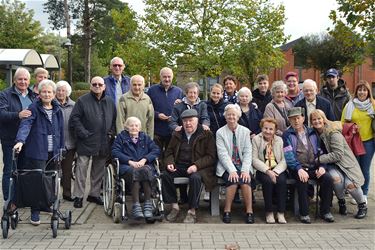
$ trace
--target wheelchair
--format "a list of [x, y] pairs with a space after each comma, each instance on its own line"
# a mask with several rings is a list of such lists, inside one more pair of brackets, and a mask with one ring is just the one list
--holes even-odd
[[[10, 179], [9, 192], [9, 197], [4, 203], [3, 210], [3, 214], [1, 218], [1, 225], [3, 238], [6, 239], [8, 236], [9, 227], [15, 230], [20, 220], [17, 208], [31, 207], [36, 204], [41, 207], [46, 208], [52, 207], [52, 214], [50, 224], [53, 238], [57, 238], [57, 232], [59, 225], [59, 220], [63, 220], [64, 222], [65, 229], [70, 229], [72, 221], [72, 213], [69, 209], [64, 213], [60, 211], [60, 203], [59, 196], [61, 170], [62, 150], [45, 164], [47, 165], [54, 160], [57, 162], [55, 169], [51, 170], [31, 169], [19, 169], [17, 165], [18, 157], [18, 152], [13, 151], [12, 156], [12, 162], [13, 166], [12, 175]], [[45, 192], [36, 192], [36, 190], [42, 190]]]
[[[106, 165], [104, 177], [103, 182], [103, 193], [104, 211], [107, 216], [112, 216], [114, 223], [126, 222], [129, 218], [128, 214], [129, 215], [126, 204], [127, 200], [126, 195], [131, 192], [128, 191], [130, 190], [126, 190], [125, 180], [120, 176], [119, 171], [119, 162], [117, 158], [112, 160]], [[162, 196], [161, 182], [159, 164], [157, 160], [154, 163], [155, 170], [156, 168], [155, 177], [153, 183], [151, 183], [151, 189], [152, 191], [151, 198], [153, 206], [153, 217], [149, 218], [145, 218], [146, 223], [151, 224], [157, 221], [161, 222], [164, 217], [164, 204]]]

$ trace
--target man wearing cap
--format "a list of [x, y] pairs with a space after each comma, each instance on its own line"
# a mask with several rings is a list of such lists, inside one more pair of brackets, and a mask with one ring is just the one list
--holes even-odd
[[207, 191], [211, 191], [216, 186], [216, 177], [214, 174], [214, 165], [216, 161], [216, 145], [215, 140], [211, 132], [203, 129], [202, 125], [198, 124], [198, 112], [194, 109], [188, 109], [182, 112], [181, 117], [183, 125], [181, 130], [173, 132], [171, 140], [165, 153], [164, 163], [166, 167], [166, 171], [162, 176], [162, 191], [164, 200], [166, 204], [172, 204], [172, 209], [166, 218], [169, 221], [175, 221], [178, 216], [180, 210], [177, 201], [176, 188], [174, 184], [174, 178], [179, 177], [189, 177], [188, 203], [189, 207], [184, 223], [196, 223], [196, 210], [199, 204], [200, 193], [203, 181]]
[[342, 111], [346, 104], [351, 98], [350, 94], [345, 85], [345, 81], [339, 78], [339, 74], [337, 70], [332, 68], [325, 73], [326, 79], [326, 84], [322, 88], [320, 92], [320, 96], [324, 97], [329, 100], [333, 108], [334, 116], [334, 120], [337, 121], [341, 120]]
[[332, 179], [328, 173], [326, 173], [325, 166], [319, 163], [319, 154], [320, 150], [318, 141], [319, 139], [313, 129], [304, 126], [304, 110], [300, 107], [294, 107], [288, 111], [288, 116], [291, 126], [283, 133], [284, 149], [284, 153], [288, 169], [295, 180], [298, 193], [298, 199], [300, 211], [300, 221], [307, 224], [312, 223], [309, 216], [308, 181], [310, 179], [317, 180], [320, 186], [320, 190], [319, 194], [321, 199], [320, 210], [321, 218], [328, 222], [334, 222], [334, 218], [330, 212], [330, 206], [332, 199], [333, 183]]
[[287, 86], [288, 90], [288, 92], [286, 96], [285, 97], [285, 102], [286, 102], [292, 106], [293, 106], [304, 97], [302, 92], [299, 87], [299, 81], [298, 74], [294, 72], [288, 72], [285, 77], [285, 82]]
[[295, 107], [303, 107], [305, 112], [304, 115], [306, 118], [304, 122], [305, 125], [310, 127], [310, 119], [308, 119], [310, 115], [315, 109], [319, 109], [323, 111], [326, 115], [327, 119], [332, 120], [336, 119], [335, 118], [333, 112], [332, 107], [329, 101], [323, 97], [319, 96], [317, 96], [317, 86], [316, 82], [310, 79], [306, 79], [303, 83], [303, 90], [304, 98], [295, 104]]

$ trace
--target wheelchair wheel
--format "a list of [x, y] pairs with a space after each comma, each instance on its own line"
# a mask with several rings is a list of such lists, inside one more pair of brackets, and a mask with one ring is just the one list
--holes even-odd
[[106, 215], [111, 216], [113, 212], [113, 206], [115, 198], [115, 179], [114, 175], [115, 171], [114, 165], [110, 164], [106, 167], [105, 171], [103, 185], [103, 194], [104, 210]]
[[52, 219], [51, 221], [52, 237], [55, 238], [57, 237], [57, 233], [59, 222], [59, 220], [57, 219]]
[[122, 214], [121, 208], [121, 204], [117, 202], [115, 204], [114, 202], [113, 213], [113, 220], [115, 224], [120, 223]]
[[72, 217], [72, 213], [69, 209], [67, 212], [66, 210], [65, 217], [65, 221], [64, 219], [65, 225], [65, 229], [70, 229], [71, 225]]
[[5, 218], [4, 217], [1, 221], [2, 233], [4, 239], [6, 239], [8, 237], [9, 225], [9, 220]]
[[17, 210], [10, 218], [11, 220], [11, 227], [14, 231], [15, 230], [18, 224], [19, 218]]

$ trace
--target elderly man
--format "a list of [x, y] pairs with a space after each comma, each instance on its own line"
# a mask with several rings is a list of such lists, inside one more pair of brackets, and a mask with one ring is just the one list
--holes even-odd
[[334, 116], [334, 121], [340, 121], [342, 113], [342, 111], [346, 104], [351, 98], [350, 94], [345, 85], [345, 82], [341, 79], [339, 79], [339, 74], [337, 70], [332, 68], [326, 72], [326, 83], [323, 87], [320, 92], [320, 96], [321, 96], [329, 100], [333, 108]]
[[320, 214], [323, 219], [328, 222], [334, 222], [334, 218], [330, 212], [330, 205], [332, 200], [333, 184], [332, 178], [326, 171], [325, 167], [319, 163], [319, 154], [318, 141], [319, 139], [313, 130], [304, 126], [304, 110], [300, 107], [296, 107], [288, 110], [288, 116], [291, 126], [283, 133], [284, 149], [284, 153], [287, 165], [292, 176], [297, 182], [298, 199], [300, 210], [300, 219], [302, 223], [310, 224], [311, 222], [308, 212], [309, 210], [308, 187], [308, 180], [313, 179], [317, 180], [320, 186], [320, 190], [319, 194], [321, 199]]
[[253, 96], [252, 102], [257, 104], [258, 108], [261, 112], [263, 114], [264, 114], [267, 104], [271, 102], [272, 98], [272, 95], [270, 90], [269, 89], [269, 79], [267, 75], [258, 75], [256, 81], [258, 87], [252, 92], [252, 96]]
[[153, 139], [154, 133], [154, 111], [153, 107], [152, 102], [148, 95], [144, 93], [145, 82], [143, 77], [139, 75], [135, 75], [131, 77], [130, 84], [131, 86], [129, 91], [120, 97], [117, 107], [117, 117], [116, 124], [117, 134], [124, 130], [125, 126], [125, 121], [130, 117], [136, 117], [140, 120], [142, 125], [141, 130]]
[[39, 94], [38, 86], [41, 81], [47, 79], [48, 79], [49, 73], [46, 69], [39, 67], [37, 68], [36, 68], [34, 72], [35, 78], [35, 83], [33, 87], [32, 88], [34, 92], [34, 93]]
[[299, 81], [298, 74], [295, 72], [288, 72], [285, 77], [285, 82], [287, 86], [288, 92], [286, 96], [285, 97], [285, 101], [292, 107], [299, 101], [304, 97], [302, 92], [299, 87]]
[[214, 174], [214, 165], [216, 161], [216, 149], [215, 140], [212, 133], [203, 129], [202, 125], [198, 124], [198, 112], [194, 109], [189, 109], [182, 112], [181, 117], [183, 124], [182, 129], [173, 133], [171, 140], [165, 154], [164, 162], [166, 166], [166, 170], [162, 177], [162, 190], [164, 201], [168, 204], [172, 204], [172, 209], [167, 218], [168, 221], [175, 221], [178, 216], [180, 210], [177, 201], [176, 188], [174, 184], [174, 178], [179, 177], [189, 177], [188, 203], [189, 207], [184, 223], [196, 223], [196, 210], [199, 205], [200, 192], [202, 187], [202, 181], [208, 191], [212, 190], [216, 184], [216, 178]]
[[110, 152], [110, 135], [114, 133], [116, 116], [114, 103], [110, 97], [104, 95], [105, 86], [103, 78], [97, 76], [92, 78], [91, 83], [90, 92], [80, 97], [77, 101], [72, 111], [69, 121], [69, 127], [75, 135], [77, 139], [76, 146], [78, 157], [76, 165], [76, 176], [73, 193], [75, 197], [74, 203], [74, 207], [81, 208], [84, 194], [87, 171], [89, 164], [90, 158], [92, 158], [92, 162], [90, 178], [91, 187], [87, 201], [96, 203], [102, 206], [103, 202], [100, 196], [100, 192], [101, 184], [104, 173], [104, 166]]
[[106, 87], [105, 95], [111, 97], [115, 104], [116, 106], [121, 96], [129, 90], [130, 86], [130, 77], [123, 75], [123, 70], [124, 72], [125, 66], [123, 61], [124, 60], [119, 57], [115, 57], [110, 61], [110, 65], [111, 75], [104, 77], [104, 80]]
[[323, 97], [319, 96], [317, 96], [317, 86], [316, 82], [310, 79], [306, 79], [303, 83], [303, 90], [304, 98], [300, 100], [300, 101], [296, 103], [295, 107], [300, 107], [304, 108], [305, 113], [304, 115], [306, 118], [304, 122], [305, 125], [310, 127], [310, 119], [308, 119], [312, 111], [316, 109], [320, 109], [321, 110], [325, 113], [327, 118], [332, 121], [336, 119], [335, 118], [331, 105], [329, 101]]
[[168, 123], [170, 119], [172, 113], [173, 107], [176, 101], [183, 98], [183, 93], [181, 88], [172, 85], [173, 76], [173, 72], [169, 67], [165, 67], [160, 70], [160, 84], [154, 85], [150, 87], [147, 93], [152, 101], [155, 113], [154, 122], [155, 120], [154, 133], [154, 140], [159, 147], [163, 152], [168, 146], [171, 136], [171, 131], [169, 130]]
[[[29, 88], [30, 80], [30, 73], [24, 68], [18, 68], [14, 75], [14, 84], [0, 93], [0, 137], [3, 154], [3, 162], [2, 191], [4, 200], [7, 200], [12, 164], [12, 152], [19, 125], [22, 119], [29, 117], [32, 113], [27, 109], [35, 98], [35, 93]], [[22, 153], [19, 158], [20, 163], [23, 154]]]

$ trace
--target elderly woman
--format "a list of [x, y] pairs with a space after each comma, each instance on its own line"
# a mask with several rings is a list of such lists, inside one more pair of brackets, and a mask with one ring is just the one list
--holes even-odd
[[63, 199], [69, 201], [75, 201], [71, 196], [71, 186], [72, 168], [72, 164], [74, 159], [75, 151], [76, 153], [75, 146], [75, 138], [70, 132], [68, 124], [69, 119], [74, 106], [75, 102], [69, 97], [72, 91], [71, 87], [68, 82], [64, 81], [60, 81], [56, 83], [56, 98], [59, 104], [63, 114], [64, 123], [64, 127], [65, 147], [66, 151], [65, 156], [61, 163], [62, 165], [62, 179], [63, 195]]
[[231, 206], [238, 186], [240, 187], [244, 200], [246, 212], [245, 222], [250, 224], [254, 223], [254, 219], [252, 205], [251, 176], [252, 170], [253, 172], [251, 161], [251, 151], [250, 130], [238, 124], [238, 121], [241, 115], [241, 110], [239, 106], [234, 104], [230, 104], [226, 106], [224, 113], [227, 123], [228, 124], [221, 128], [217, 131], [216, 138], [217, 152], [219, 161], [217, 166], [216, 175], [222, 177], [226, 182], [226, 195], [223, 219], [224, 223], [231, 223]]
[[252, 141], [252, 151], [253, 167], [257, 170], [256, 177], [262, 185], [266, 215], [266, 222], [270, 224], [275, 223], [272, 204], [273, 199], [273, 195], [276, 195], [277, 205], [277, 222], [284, 225], [286, 222], [284, 215], [285, 210], [286, 194], [287, 187], [286, 182], [287, 177], [285, 171], [287, 167], [283, 151], [283, 139], [275, 134], [277, 130], [277, 123], [275, 119], [271, 118], [263, 118], [260, 124], [262, 132], [254, 137]]
[[260, 126], [259, 125], [263, 115], [262, 114], [255, 103], [251, 103], [252, 99], [252, 94], [249, 88], [245, 87], [242, 87], [238, 92], [238, 102], [240, 106], [242, 114], [240, 118], [238, 123], [243, 126], [247, 127], [250, 131], [251, 138], [252, 138], [257, 134], [261, 132]]
[[354, 155], [341, 132], [341, 129], [339, 128], [332, 122], [327, 119], [325, 114], [322, 110], [318, 109], [310, 113], [310, 121], [313, 127], [318, 134], [321, 140], [320, 147], [324, 153], [317, 158], [321, 164], [329, 164], [328, 172], [333, 177], [334, 190], [339, 202], [339, 213], [343, 215], [347, 214], [345, 202], [345, 190], [347, 190], [356, 201], [358, 205], [358, 211], [354, 218], [361, 219], [367, 215], [367, 206], [361, 187], [365, 181], [359, 165]]
[[370, 169], [375, 150], [374, 132], [371, 125], [372, 122], [375, 117], [375, 100], [373, 99], [372, 90], [370, 84], [366, 81], [362, 80], [355, 86], [354, 98], [347, 103], [343, 111], [341, 121], [344, 122], [349, 122], [356, 123], [359, 128], [359, 134], [362, 141], [366, 150], [366, 154], [362, 155], [357, 158], [363, 174], [365, 180], [362, 186], [363, 193], [365, 197], [367, 204], [367, 198], [370, 182]]
[[[40, 169], [44, 170], [50, 166], [46, 166], [47, 162], [59, 153], [60, 150], [64, 148], [64, 124], [62, 112], [55, 98], [56, 90], [56, 86], [54, 82], [50, 80], [43, 80], [38, 84], [39, 95], [39, 99], [30, 105], [28, 109], [32, 112], [30, 116], [22, 120], [16, 137], [16, 143], [13, 149], [19, 152], [24, 148], [25, 160], [24, 169]], [[36, 225], [40, 225], [40, 217], [39, 219], [40, 210], [48, 210], [48, 207], [31, 207], [31, 224]], [[43, 190], [34, 190], [37, 192], [43, 192]]]
[[224, 91], [223, 86], [217, 83], [211, 87], [210, 96], [209, 100], [206, 102], [207, 106], [207, 109], [210, 120], [210, 129], [214, 136], [216, 135], [217, 130], [226, 124], [225, 118], [224, 115], [224, 110], [225, 108], [228, 104], [228, 102], [223, 99], [223, 95]]
[[46, 69], [39, 67], [37, 68], [36, 68], [34, 72], [35, 78], [35, 83], [32, 88], [34, 93], [38, 95], [39, 95], [39, 91], [38, 86], [40, 82], [46, 79], [48, 79], [49, 73]]
[[272, 101], [268, 104], [267, 105], [264, 113], [264, 117], [268, 117], [273, 118], [277, 121], [277, 124], [278, 130], [276, 131], [276, 135], [281, 136], [285, 130], [290, 126], [289, 121], [287, 115], [288, 110], [293, 107], [289, 103], [285, 101], [285, 97], [287, 92], [287, 88], [284, 82], [282, 81], [274, 81], [271, 88], [272, 97], [273, 97]]
[[[153, 207], [151, 199], [151, 182], [153, 181], [155, 169], [152, 164], [160, 154], [160, 149], [151, 138], [145, 133], [141, 131], [141, 121], [136, 117], [129, 117], [125, 122], [125, 129], [119, 134], [117, 136], [112, 147], [112, 156], [119, 159], [120, 166], [120, 175], [125, 177], [126, 182], [133, 184], [131, 188], [133, 205], [132, 206], [132, 216], [136, 219], [151, 218], [153, 215]], [[145, 199], [143, 212], [139, 199], [139, 193], [142, 185]]]
[[207, 110], [207, 106], [205, 102], [200, 100], [199, 95], [199, 85], [195, 82], [191, 82], [186, 84], [184, 89], [186, 97], [183, 98], [181, 102], [175, 105], [172, 111], [171, 119], [169, 123], [169, 128], [173, 131], [180, 131], [182, 127], [182, 121], [180, 116], [184, 110], [189, 109], [193, 109], [197, 110], [199, 119], [199, 124], [202, 124], [204, 130], [210, 130], [210, 119]]

